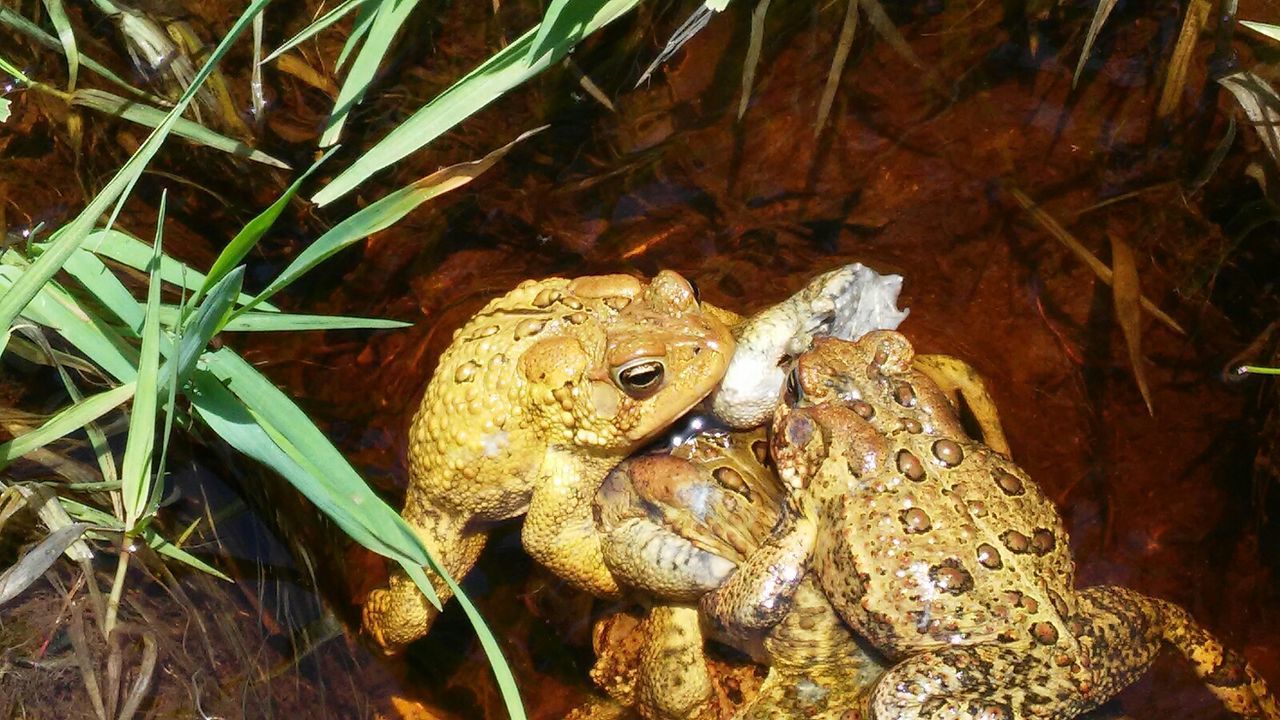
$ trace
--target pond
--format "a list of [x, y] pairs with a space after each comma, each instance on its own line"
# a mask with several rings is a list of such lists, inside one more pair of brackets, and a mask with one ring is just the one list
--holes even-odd
[[[746, 314], [782, 300], [818, 273], [852, 261], [904, 277], [900, 306], [911, 310], [900, 329], [920, 351], [962, 357], [986, 379], [1017, 461], [1062, 511], [1080, 586], [1117, 584], [1178, 603], [1273, 682], [1280, 682], [1280, 592], [1275, 511], [1276, 392], [1261, 379], [1227, 377], [1238, 358], [1267, 363], [1264, 349], [1241, 355], [1278, 315], [1275, 162], [1217, 77], [1276, 58], [1277, 45], [1237, 27], [1233, 37], [1210, 20], [1188, 57], [1186, 82], [1166, 115], [1158, 110], [1184, 18], [1176, 4], [1120, 4], [1101, 30], [1075, 87], [1072, 80], [1094, 7], [1068, 4], [1043, 8], [981, 1], [886, 4], [887, 16], [859, 23], [825, 125], [816, 126], [847, 9], [841, 4], [772, 4], [747, 97], [741, 99], [755, 7], [739, 2], [716, 16], [644, 84], [636, 79], [696, 4], [650, 4], [587, 40], [570, 58], [323, 209], [297, 198], [247, 261], [246, 290], [259, 291], [314, 238], [358, 208], [443, 166], [477, 158], [546, 123], [484, 174], [332, 259], [272, 301], [292, 312], [392, 318], [413, 324], [403, 329], [219, 335], [300, 404], [383, 497], [398, 508], [408, 482], [408, 427], [439, 354], [470, 315], [526, 278], [674, 270], [697, 283], [703, 300]], [[169, 457], [176, 497], [161, 509], [168, 530], [207, 515], [197, 547], [237, 579], [234, 589], [175, 566], [182, 582], [138, 575], [122, 614], [158, 637], [160, 666], [141, 712], [148, 717], [243, 716], [504, 718], [505, 712], [485, 656], [456, 602], [403, 658], [385, 659], [358, 637], [359, 603], [386, 579], [386, 561], [350, 541], [279, 480], [204, 433], [177, 442]], [[531, 718], [560, 717], [590, 696], [591, 620], [617, 607], [581, 594], [525, 556], [516, 521], [500, 524], [464, 587], [498, 637]], [[539, 20], [536, 2], [418, 7], [346, 128], [338, 155], [305, 186], [310, 195], [416, 109]], [[83, 136], [69, 136], [67, 107], [30, 90], [18, 94], [0, 140], [7, 235], [69, 220], [146, 136], [138, 127], [78, 110]], [[297, 176], [172, 139], [140, 182], [118, 225], [145, 239], [153, 234], [161, 190], [167, 190], [166, 253], [206, 269], [231, 236]], [[12, 717], [94, 717], [76, 664], [46, 659], [109, 655], [95, 634], [82, 652], [67, 650], [68, 594], [81, 592], [77, 569], [67, 563], [3, 609], [4, 630], [18, 674], [0, 673], [0, 706]], [[332, 70], [351, 25], [343, 20], [264, 72], [266, 112], [246, 126], [254, 145], [300, 169], [310, 164], [339, 79]], [[1137, 719], [1229, 717], [1178, 657], [1170, 652], [1106, 709]], [[1150, 390], [1150, 412], [1139, 388], [1112, 289], [1052, 231], [1054, 222], [1109, 266], [1114, 246], [1132, 248], [1142, 293], [1182, 327], [1141, 316], [1139, 362]], [[44, 414], [68, 402], [55, 373], [15, 360], [5, 365], [4, 406]], [[81, 7], [71, 14], [85, 50], [127, 75], [128, 57], [102, 15]], [[294, 1], [267, 10], [264, 44], [274, 48], [327, 8]], [[167, 9], [213, 41], [242, 7], [217, 0]], [[60, 55], [24, 41], [5, 46], [5, 58], [53, 84], [65, 72]], [[249, 107], [250, 42], [241, 39], [225, 65], [236, 106]], [[321, 622], [311, 629], [330, 639], [294, 665], [290, 635], [321, 616], [319, 599], [347, 628]], [[1274, 8], [1242, 2], [1238, 18], [1277, 22]], [[91, 467], [94, 457], [81, 441], [59, 451]], [[48, 475], [22, 463], [4, 471], [15, 481]], [[99, 553], [98, 584], [108, 589], [115, 564]], [[135, 664], [145, 642], [128, 641], [122, 652]], [[579, 79], [584, 75], [613, 105], [606, 108]]]

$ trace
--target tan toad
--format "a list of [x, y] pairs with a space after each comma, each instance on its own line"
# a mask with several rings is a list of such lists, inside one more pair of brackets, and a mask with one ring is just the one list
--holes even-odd
[[[735, 350], [734, 332], [742, 338], [748, 364], [774, 364], [797, 337], [805, 346], [815, 333], [847, 334], [861, 315], [874, 310], [897, 293], [862, 293], [875, 274], [857, 264], [822, 273], [789, 299], [744, 322], [736, 315], [700, 302], [692, 285], [676, 273], [663, 271], [648, 282], [624, 274], [527, 282], [490, 303], [458, 331], [442, 356], [410, 430], [410, 481], [403, 514], [448, 572], [459, 578], [476, 562], [492, 523], [524, 514], [523, 544], [531, 556], [572, 584], [597, 596], [615, 596], [619, 588], [604, 564], [590, 510], [593, 495], [610, 469], [681, 416], [717, 386]], [[364, 608], [364, 628], [390, 652], [425, 634], [437, 612], [406, 576], [395, 572], [387, 589], [373, 591]], [[770, 391], [762, 386], [728, 403], [737, 416], [747, 417], [741, 409]], [[444, 601], [449, 589], [437, 581], [435, 589]]]
[[787, 400], [775, 415], [770, 451], [788, 491], [783, 519], [769, 541], [716, 590], [703, 597], [702, 609], [729, 634], [748, 638], [785, 618], [806, 577], [813, 576], [841, 617], [894, 663], [873, 688], [865, 710], [868, 720], [1072, 718], [1110, 698], [1146, 670], [1164, 642], [1190, 659], [1196, 672], [1231, 711], [1248, 718], [1280, 719], [1275, 701], [1256, 672], [1237, 655], [1225, 650], [1178, 607], [1116, 586], [1075, 590], [1066, 534], [1054, 506], [1024, 472], [1002, 455], [965, 436], [955, 413], [932, 380], [912, 368], [913, 349], [900, 334], [877, 331], [854, 343], [823, 339], [799, 359]]
[[[726, 322], [737, 318], [700, 304], [692, 286], [676, 273], [664, 271], [647, 283], [625, 274], [527, 282], [491, 302], [459, 330], [442, 356], [410, 430], [410, 482], [403, 514], [446, 570], [459, 579], [477, 561], [491, 523], [526, 514], [522, 537], [527, 552], [554, 572], [595, 595], [616, 595], [617, 586], [602, 563], [590, 509], [595, 490], [611, 468], [710, 393], [723, 373], [735, 345]], [[437, 613], [409, 578], [396, 572], [388, 589], [373, 591], [364, 608], [364, 627], [379, 644], [392, 651], [425, 634]], [[437, 585], [444, 601], [448, 588]]]

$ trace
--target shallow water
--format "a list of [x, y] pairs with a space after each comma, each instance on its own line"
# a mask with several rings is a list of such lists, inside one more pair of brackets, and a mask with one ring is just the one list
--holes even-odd
[[[1230, 98], [1202, 96], [1212, 42], [1201, 41], [1180, 110], [1168, 126], [1152, 114], [1180, 19], [1162, 4], [1118, 8], [1074, 93], [1070, 78], [1091, 8], [1066, 8], [1039, 26], [1029, 26], [1013, 8], [980, 3], [896, 5], [889, 10], [931, 74], [915, 69], [862, 23], [827, 129], [815, 138], [814, 121], [843, 7], [775, 8], [749, 108], [735, 120], [750, 8], [740, 5], [713, 22], [648, 85], [627, 93], [639, 69], [616, 48], [639, 46], [642, 66], [686, 9], [651, 9], [573, 56], [619, 104], [612, 114], [584, 95], [568, 74], [550, 73], [359, 192], [365, 201], [447, 163], [473, 158], [546, 121], [553, 125], [475, 183], [419, 211], [323, 268], [282, 303], [299, 311], [392, 316], [417, 323], [405, 331], [228, 338], [317, 417], [366, 477], [393, 498], [405, 488], [405, 429], [437, 355], [471, 312], [526, 277], [672, 268], [697, 281], [705, 299], [744, 313], [779, 300], [819, 271], [854, 260], [905, 277], [902, 304], [912, 312], [902, 328], [921, 352], [945, 352], [966, 359], [983, 374], [1000, 408], [1016, 459], [1062, 507], [1082, 584], [1119, 583], [1180, 604], [1280, 684], [1280, 588], [1276, 580], [1275, 528], [1251, 475], [1262, 419], [1276, 407], [1258, 404], [1258, 383], [1225, 383], [1219, 371], [1276, 313], [1274, 220], [1242, 233], [1261, 194], [1244, 169], [1268, 161], [1246, 128], [1202, 190], [1185, 190], [1226, 130]], [[513, 525], [496, 538], [465, 585], [504, 642], [532, 717], [556, 717], [583, 697], [590, 658], [589, 603], [524, 558]], [[356, 118], [353, 145], [367, 143], [537, 16], [529, 6], [504, 3], [496, 21], [486, 3], [433, 10], [431, 37], [406, 42], [384, 87]], [[233, 163], [200, 150], [180, 149], [161, 166], [207, 187], [173, 192], [166, 249], [203, 267], [228, 235], [280, 188], [270, 172], [247, 184]], [[1027, 215], [1013, 197], [1019, 190], [1032, 197], [1105, 261], [1112, 234], [1135, 247], [1144, 292], [1190, 331], [1185, 338], [1145, 317], [1142, 340], [1156, 415], [1150, 417], [1137, 390], [1106, 286]], [[500, 703], [466, 621], [454, 607], [402, 665], [390, 666], [402, 690], [451, 717], [500, 717]], [[48, 121], [33, 120], [21, 154], [3, 179], [28, 191], [19, 211], [32, 217], [65, 214], [73, 178], [69, 153]], [[1180, 663], [1167, 658], [1118, 700], [1134, 720], [1225, 716]], [[305, 159], [329, 100], [286, 76], [276, 76], [264, 144], [289, 158]], [[335, 602], [341, 616], [381, 577], [381, 561], [313, 527]], [[299, 206], [255, 259], [249, 282], [261, 285], [325, 225], [356, 207], [347, 201], [316, 215]], [[114, 126], [96, 135], [89, 177], [116, 162], [130, 130]], [[383, 679], [350, 692], [385, 702], [387, 671], [356, 646], [353, 673]], [[125, 224], [145, 237], [150, 206], [136, 202]], [[308, 57], [335, 58], [339, 39], [324, 36]], [[153, 199], [165, 179], [151, 176], [139, 195]], [[1236, 44], [1244, 65], [1251, 65], [1252, 40]], [[302, 23], [300, 19], [269, 30], [282, 38]], [[1240, 16], [1266, 19], [1265, 9], [1247, 6]], [[216, 26], [216, 10], [192, 7]]]

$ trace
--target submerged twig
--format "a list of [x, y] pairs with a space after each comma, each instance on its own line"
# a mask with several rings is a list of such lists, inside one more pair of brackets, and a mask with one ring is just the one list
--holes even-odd
[[815, 123], [815, 137], [819, 136], [825, 126], [855, 37], [858, 21], [858, 0], [847, 0], [847, 7], [838, 42], [827, 78]]
[[748, 47], [744, 61], [740, 97], [737, 118], [740, 122], [745, 114], [749, 102], [763, 43], [764, 29], [764, 23], [771, 0], [759, 0], [752, 13], [751, 20], [751, 29]]
[[[1111, 269], [1084, 246], [1054, 218], [1042, 209], [1028, 196], [1017, 188], [1010, 187], [1006, 189], [1013, 198], [1029, 212], [1036, 221], [1042, 225], [1051, 235], [1084, 261], [1105, 284], [1113, 285], [1113, 274]], [[1185, 335], [1185, 330], [1171, 317], [1158, 308], [1153, 302], [1144, 295], [1141, 298], [1141, 305], [1149, 313], [1175, 332]]]

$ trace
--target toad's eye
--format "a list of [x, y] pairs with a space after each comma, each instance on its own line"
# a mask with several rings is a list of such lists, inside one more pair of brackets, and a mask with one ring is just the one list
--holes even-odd
[[654, 394], [662, 387], [663, 383], [665, 370], [662, 362], [657, 360], [638, 360], [623, 366], [615, 370], [614, 377], [616, 384], [633, 399], [644, 399]]
[[687, 280], [689, 285], [692, 292], [695, 304], [699, 304], [701, 301], [701, 295], [699, 287], [692, 279]]

